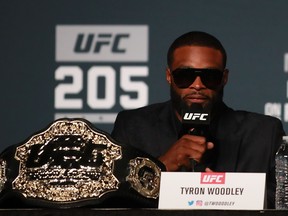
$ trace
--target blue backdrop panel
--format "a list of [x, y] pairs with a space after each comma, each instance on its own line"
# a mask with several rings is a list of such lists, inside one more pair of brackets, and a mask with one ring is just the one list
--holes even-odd
[[197, 0], [161, 1], [149, 0], [143, 1], [121, 0], [85, 0], [81, 1], [73, 0], [42, 1], [30, 0], [3, 0], [0, 9], [0, 61], [1, 122], [0, 126], [1, 136], [0, 151], [9, 145], [20, 142], [35, 132], [43, 128], [56, 118], [67, 117], [84, 117], [92, 122], [100, 129], [110, 132], [116, 115], [121, 109], [129, 109], [169, 99], [169, 90], [165, 79], [166, 53], [171, 42], [182, 33], [194, 30], [207, 31], [220, 39], [228, 52], [228, 67], [230, 71], [229, 83], [226, 87], [224, 97], [226, 103], [236, 109], [243, 109], [278, 117], [282, 120], [286, 131], [288, 131], [287, 82], [288, 76], [288, 23], [288, 2], [284, 0], [273, 1], [265, 0], [217, 0]]

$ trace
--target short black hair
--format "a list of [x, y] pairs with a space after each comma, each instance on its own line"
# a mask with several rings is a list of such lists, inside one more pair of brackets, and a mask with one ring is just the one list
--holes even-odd
[[193, 45], [197, 46], [201, 46], [213, 48], [218, 50], [222, 53], [223, 59], [223, 64], [224, 68], [226, 67], [227, 57], [226, 51], [225, 50], [220, 41], [215, 37], [205, 32], [197, 31], [192, 31], [182, 35], [176, 39], [174, 41], [169, 48], [167, 55], [167, 64], [170, 69], [173, 61], [173, 55], [175, 50], [180, 47], [187, 46], [193, 46]]

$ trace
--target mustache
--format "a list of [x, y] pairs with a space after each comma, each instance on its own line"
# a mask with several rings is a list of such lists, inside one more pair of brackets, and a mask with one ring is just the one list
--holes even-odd
[[190, 93], [185, 95], [183, 98], [184, 99], [188, 97], [195, 96], [196, 95], [197, 96], [201, 96], [201, 97], [209, 99], [210, 97], [204, 93], [200, 91], [194, 91]]

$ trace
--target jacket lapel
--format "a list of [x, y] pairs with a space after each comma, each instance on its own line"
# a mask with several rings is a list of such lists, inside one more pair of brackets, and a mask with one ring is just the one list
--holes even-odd
[[216, 128], [215, 134], [216, 140], [217, 158], [216, 167], [217, 170], [222, 171], [232, 172], [236, 171], [239, 155], [239, 150], [241, 143], [241, 138], [239, 129], [239, 125], [241, 124], [242, 119], [242, 115], [235, 115], [236, 112], [224, 105], [224, 109], [217, 123]]
[[156, 117], [158, 120], [154, 128], [155, 137], [157, 141], [159, 144], [159, 148], [160, 154], [162, 154], [166, 152], [169, 148], [177, 139], [177, 131], [174, 118], [174, 113], [171, 102], [170, 101], [165, 104], [165, 106], [157, 113], [155, 113]]

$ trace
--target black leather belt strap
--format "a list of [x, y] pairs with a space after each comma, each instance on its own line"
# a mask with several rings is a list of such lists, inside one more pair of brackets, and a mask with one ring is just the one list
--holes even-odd
[[5, 150], [0, 156], [0, 207], [47, 207], [60, 208], [89, 206], [96, 207], [157, 207], [161, 170], [165, 170], [165, 166], [156, 159], [130, 146], [118, 143], [111, 138], [109, 134], [93, 127], [91, 123], [83, 119], [59, 119], [50, 124], [46, 129], [35, 134], [19, 145], [12, 146]]

